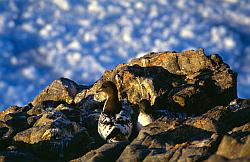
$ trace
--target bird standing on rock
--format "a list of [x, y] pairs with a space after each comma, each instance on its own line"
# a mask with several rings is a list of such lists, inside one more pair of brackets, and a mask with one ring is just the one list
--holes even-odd
[[118, 96], [118, 91], [116, 86], [113, 82], [109, 81], [105, 81], [102, 85], [98, 92], [104, 92], [107, 96], [107, 98], [103, 107], [103, 111], [100, 115], [98, 122], [98, 132], [103, 139], [108, 141], [109, 142], [116, 142], [120, 141], [127, 140], [131, 134], [132, 128], [132, 121], [130, 112], [122, 107], [122, 103], [119, 101]]

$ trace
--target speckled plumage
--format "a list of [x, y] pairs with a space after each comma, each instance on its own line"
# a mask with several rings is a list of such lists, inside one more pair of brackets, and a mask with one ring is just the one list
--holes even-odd
[[103, 139], [108, 141], [109, 142], [114, 142], [126, 140], [130, 137], [132, 130], [133, 125], [132, 124], [131, 112], [122, 105], [118, 98], [118, 92], [116, 87], [114, 83], [110, 81], [107, 81], [102, 84], [100, 91], [106, 93], [108, 97], [107, 98], [104, 105], [103, 110], [103, 111], [100, 115], [98, 122], [98, 132]]
[[109, 115], [102, 112], [99, 118], [98, 125], [98, 131], [100, 135], [102, 138], [111, 142], [126, 140], [128, 140], [129, 136], [131, 135], [132, 127], [132, 123], [131, 116], [128, 111], [124, 110], [121, 110], [120, 113], [114, 115]]

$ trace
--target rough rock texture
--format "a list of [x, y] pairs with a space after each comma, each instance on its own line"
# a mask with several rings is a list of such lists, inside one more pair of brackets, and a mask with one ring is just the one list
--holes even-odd
[[[140, 58], [132, 60], [127, 64], [120, 64], [115, 68], [104, 73], [101, 79], [91, 86], [82, 86], [66, 78], [62, 78], [54, 81], [47, 87], [30, 103], [23, 107], [13, 106], [0, 113], [0, 161], [204, 161], [250, 161], [250, 101], [246, 99], [237, 99], [236, 75], [218, 55], [205, 56], [203, 49], [195, 51], [191, 50], [180, 53], [171, 52], [151, 53]], [[143, 99], [148, 99], [154, 111], [171, 113], [162, 113], [161, 118], [145, 127], [139, 132], [134, 128], [131, 140], [117, 143], [107, 143], [101, 139], [97, 131], [97, 122], [100, 115], [105, 97], [103, 93], [96, 92], [105, 80], [112, 80], [116, 85], [119, 92], [119, 99], [133, 108], [133, 118], [135, 124], [138, 116], [138, 103]], [[181, 114], [185, 114], [183, 118]]]
[[[212, 109], [203, 115], [187, 119], [187, 120], [181, 123], [172, 119], [163, 120], [159, 120], [142, 129], [137, 138], [135, 138], [129, 146], [127, 146], [117, 161], [152, 161], [154, 158], [154, 161], [199, 161], [207, 159], [211, 154], [215, 153], [218, 147], [217, 154], [222, 155], [230, 159], [235, 159], [250, 156], [249, 149], [249, 138], [250, 134], [249, 130], [250, 114], [250, 105], [243, 105], [234, 101], [228, 106], [218, 106]], [[230, 129], [230, 135], [242, 141], [238, 142], [231, 141], [234, 139], [229, 139], [224, 137], [220, 144], [220, 141], [223, 135], [227, 133]], [[231, 119], [238, 119], [232, 123]], [[135, 156], [131, 156], [132, 153]], [[243, 125], [240, 127], [236, 126]]]
[[90, 161], [95, 162], [112, 161], [114, 161], [119, 157], [121, 153], [128, 143], [129, 142], [124, 141], [123, 142], [111, 143], [104, 144], [104, 145], [99, 148], [95, 150], [92, 150], [82, 157], [81, 157], [77, 159], [72, 160], [71, 162], [86, 162]]
[[101, 101], [105, 98], [101, 95], [96, 95], [96, 91], [104, 80], [111, 80], [115, 82], [120, 92], [120, 98], [128, 98], [129, 102], [134, 104], [138, 103], [141, 99], [146, 99], [150, 101], [151, 105], [159, 109], [166, 108], [176, 111], [184, 111], [197, 114], [202, 113], [214, 106], [228, 104], [232, 99], [236, 98], [236, 74], [232, 71], [229, 68], [221, 59], [218, 55], [205, 56], [203, 49], [196, 51], [186, 51], [182, 53], [167, 52], [159, 53], [152, 53], [138, 59], [133, 60], [127, 64], [120, 64], [114, 69], [105, 72], [102, 78], [89, 90], [82, 94], [82, 99], [89, 95], [93, 94], [98, 101]]

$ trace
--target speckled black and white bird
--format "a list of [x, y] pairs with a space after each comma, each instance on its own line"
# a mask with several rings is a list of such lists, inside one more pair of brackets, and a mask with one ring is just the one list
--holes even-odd
[[108, 141], [109, 142], [116, 142], [120, 141], [127, 140], [131, 134], [132, 130], [132, 121], [130, 111], [126, 109], [122, 105], [118, 98], [118, 91], [116, 86], [113, 82], [109, 81], [105, 81], [102, 85], [98, 92], [102, 92], [106, 93], [107, 97], [107, 98], [104, 105], [102, 113], [100, 115], [98, 122], [98, 132], [103, 139]]
[[150, 104], [148, 100], [143, 99], [143, 100], [138, 103], [139, 111], [139, 113], [137, 121], [137, 127], [138, 131], [144, 126], [146, 126], [151, 123], [155, 120], [153, 115], [153, 111]]

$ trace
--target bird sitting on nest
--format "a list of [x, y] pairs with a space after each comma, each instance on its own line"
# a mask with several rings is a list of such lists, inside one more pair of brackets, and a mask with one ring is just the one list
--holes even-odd
[[137, 123], [137, 127], [138, 131], [142, 129], [141, 128], [148, 125], [154, 121], [155, 120], [153, 114], [153, 109], [152, 109], [150, 104], [148, 100], [144, 99], [142, 100], [138, 103], [139, 111], [139, 113]]
[[140, 131], [142, 127], [146, 126], [158, 119], [161, 118], [173, 118], [177, 119], [181, 121], [185, 121], [183, 120], [187, 119], [187, 114], [182, 112], [176, 113], [168, 111], [167, 109], [163, 110], [156, 110], [151, 106], [149, 101], [145, 99], [142, 99], [138, 104], [139, 109], [139, 113], [137, 121], [137, 130]]
[[103, 107], [103, 111], [100, 115], [98, 122], [98, 132], [103, 139], [108, 141], [109, 142], [117, 142], [126, 140], [130, 137], [132, 130], [132, 121], [130, 112], [121, 105], [123, 104], [119, 101], [118, 96], [118, 91], [116, 86], [113, 82], [109, 81], [105, 81], [102, 85], [98, 92], [104, 92], [107, 96], [107, 98]]

